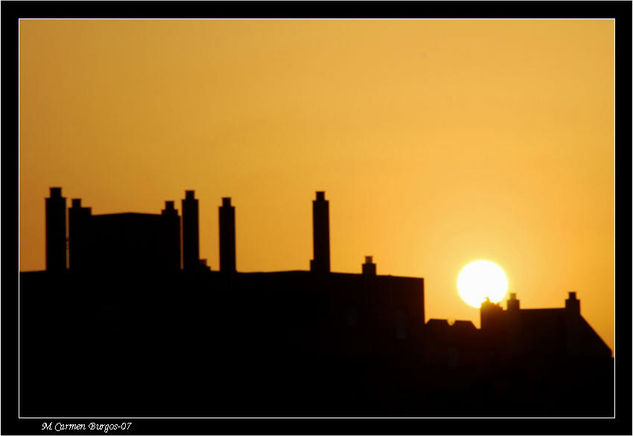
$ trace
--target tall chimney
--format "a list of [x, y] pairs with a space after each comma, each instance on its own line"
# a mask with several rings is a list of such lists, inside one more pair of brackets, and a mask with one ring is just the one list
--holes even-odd
[[330, 255], [329, 232], [329, 203], [325, 198], [325, 193], [322, 191], [316, 191], [316, 200], [313, 201], [313, 245], [314, 255], [311, 261], [310, 266], [311, 271], [316, 272], [330, 272]]
[[75, 271], [83, 269], [89, 264], [90, 255], [88, 252], [90, 248], [89, 235], [89, 226], [91, 214], [91, 208], [82, 207], [81, 203], [81, 199], [72, 199], [71, 206], [69, 210], [69, 268]]
[[65, 270], [67, 265], [66, 246], [66, 198], [62, 196], [60, 187], [50, 187], [50, 197], [45, 199], [46, 227], [46, 271], [61, 271]]
[[235, 219], [235, 208], [231, 204], [231, 197], [224, 197], [222, 200], [222, 206], [219, 207], [219, 231], [220, 253], [220, 272], [236, 272], [236, 252]]
[[180, 228], [180, 219], [178, 212], [175, 208], [174, 201], [165, 201], [165, 207], [161, 212], [163, 219], [165, 233], [165, 237], [169, 239], [166, 262], [171, 270], [181, 270], [181, 251]]
[[194, 190], [187, 190], [185, 193], [185, 199], [182, 200], [182, 237], [183, 267], [184, 270], [196, 270], [199, 266], [199, 218], [198, 199], [194, 199]]

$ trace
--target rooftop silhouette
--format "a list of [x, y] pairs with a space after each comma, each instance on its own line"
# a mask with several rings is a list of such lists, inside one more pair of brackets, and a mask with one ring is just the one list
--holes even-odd
[[[220, 271], [212, 271], [199, 256], [198, 201], [193, 190], [186, 191], [181, 216], [169, 200], [160, 214], [125, 213], [97, 215], [74, 198], [68, 211], [68, 244], [66, 248], [66, 202], [60, 188], [52, 188], [46, 202], [46, 271], [21, 273], [22, 384], [23, 416], [570, 416], [611, 416], [613, 412], [613, 362], [611, 350], [582, 317], [577, 293], [570, 292], [562, 308], [522, 309], [516, 294], [510, 294], [506, 308], [486, 301], [481, 307], [481, 329], [469, 321], [425, 320], [424, 278], [379, 275], [372, 256], [366, 256], [358, 273], [337, 273], [330, 270], [329, 203], [319, 191], [313, 201], [313, 256], [306, 271], [243, 273], [237, 270], [235, 208], [230, 197], [222, 198], [219, 213]], [[41, 353], [46, 348], [59, 353]]]

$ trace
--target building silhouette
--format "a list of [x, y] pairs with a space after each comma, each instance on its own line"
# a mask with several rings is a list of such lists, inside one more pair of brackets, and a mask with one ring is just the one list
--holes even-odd
[[[180, 270], [180, 219], [172, 201], [166, 202], [165, 209], [159, 214], [133, 213], [104, 214], [98, 215], [92, 214], [91, 208], [82, 206], [81, 199], [72, 199], [72, 208], [69, 208], [68, 239], [69, 267], [72, 272], [105, 271], [112, 273], [121, 273], [150, 272], [156, 270], [166, 270], [175, 271]], [[62, 235], [52, 234], [56, 238], [65, 238], [65, 223], [57, 231]], [[47, 235], [47, 246], [53, 243]], [[47, 214], [47, 223], [51, 220]], [[57, 210], [55, 216], [59, 215]]]
[[[329, 205], [324, 192], [317, 192], [313, 205], [313, 257], [308, 271], [242, 273], [236, 270], [235, 207], [227, 196], [219, 207], [220, 271], [212, 271], [199, 259], [198, 202], [193, 191], [186, 191], [181, 216], [169, 200], [160, 214], [127, 213], [96, 215], [74, 198], [68, 212], [69, 268], [65, 268], [66, 250], [65, 200], [59, 188], [53, 188], [46, 202], [46, 271], [21, 273], [22, 383], [23, 415], [28, 416], [609, 416], [613, 414], [613, 360], [611, 351], [582, 316], [576, 292], [570, 292], [563, 308], [525, 309], [512, 293], [505, 307], [485, 301], [480, 310], [481, 328], [477, 329], [471, 321], [426, 320], [424, 278], [379, 275], [372, 256], [366, 256], [357, 273], [339, 273], [330, 271]], [[44, 349], [70, 350], [64, 353], [41, 353]], [[96, 385], [110, 387], [94, 391], [85, 387]]]
[[611, 357], [611, 351], [608, 347], [580, 314], [580, 303], [575, 292], [570, 292], [563, 308], [522, 309], [515, 293], [511, 293], [507, 302], [507, 307], [504, 311], [500, 306], [486, 301], [481, 308], [481, 329], [484, 337], [488, 336], [491, 341], [498, 341], [498, 348], [518, 359], [524, 358], [523, 355], [534, 354], [548, 355], [553, 358], [563, 356]]

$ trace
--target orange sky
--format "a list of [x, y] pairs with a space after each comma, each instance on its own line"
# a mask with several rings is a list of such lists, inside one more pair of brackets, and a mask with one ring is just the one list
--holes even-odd
[[614, 283], [614, 20], [21, 20], [20, 33], [20, 270], [44, 269], [44, 200], [50, 186], [62, 186], [66, 198], [79, 198], [97, 214], [127, 211], [159, 213], [166, 199], [180, 201], [186, 189], [195, 189], [200, 202], [200, 251], [214, 270], [218, 268], [218, 208], [221, 196], [231, 196], [236, 207], [238, 271], [307, 270], [312, 256], [311, 205], [316, 190], [325, 190], [330, 203], [332, 271], [359, 272], [364, 255], [373, 255], [381, 274], [425, 277], [426, 318], [472, 319], [479, 326], [478, 310], [468, 306], [457, 296], [456, 277], [463, 264], [478, 258], [492, 259], [506, 269], [511, 291], [517, 293], [523, 307], [562, 307], [568, 291], [578, 291], [582, 314], [613, 349]]

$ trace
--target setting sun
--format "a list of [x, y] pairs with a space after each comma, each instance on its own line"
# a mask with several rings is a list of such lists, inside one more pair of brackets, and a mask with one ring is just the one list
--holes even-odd
[[487, 260], [476, 260], [466, 265], [460, 272], [458, 276], [457, 283], [458, 292], [460, 296], [468, 305], [479, 308], [486, 298], [493, 302], [500, 302], [506, 294], [508, 286], [507, 278], [502, 268], [495, 263]]

